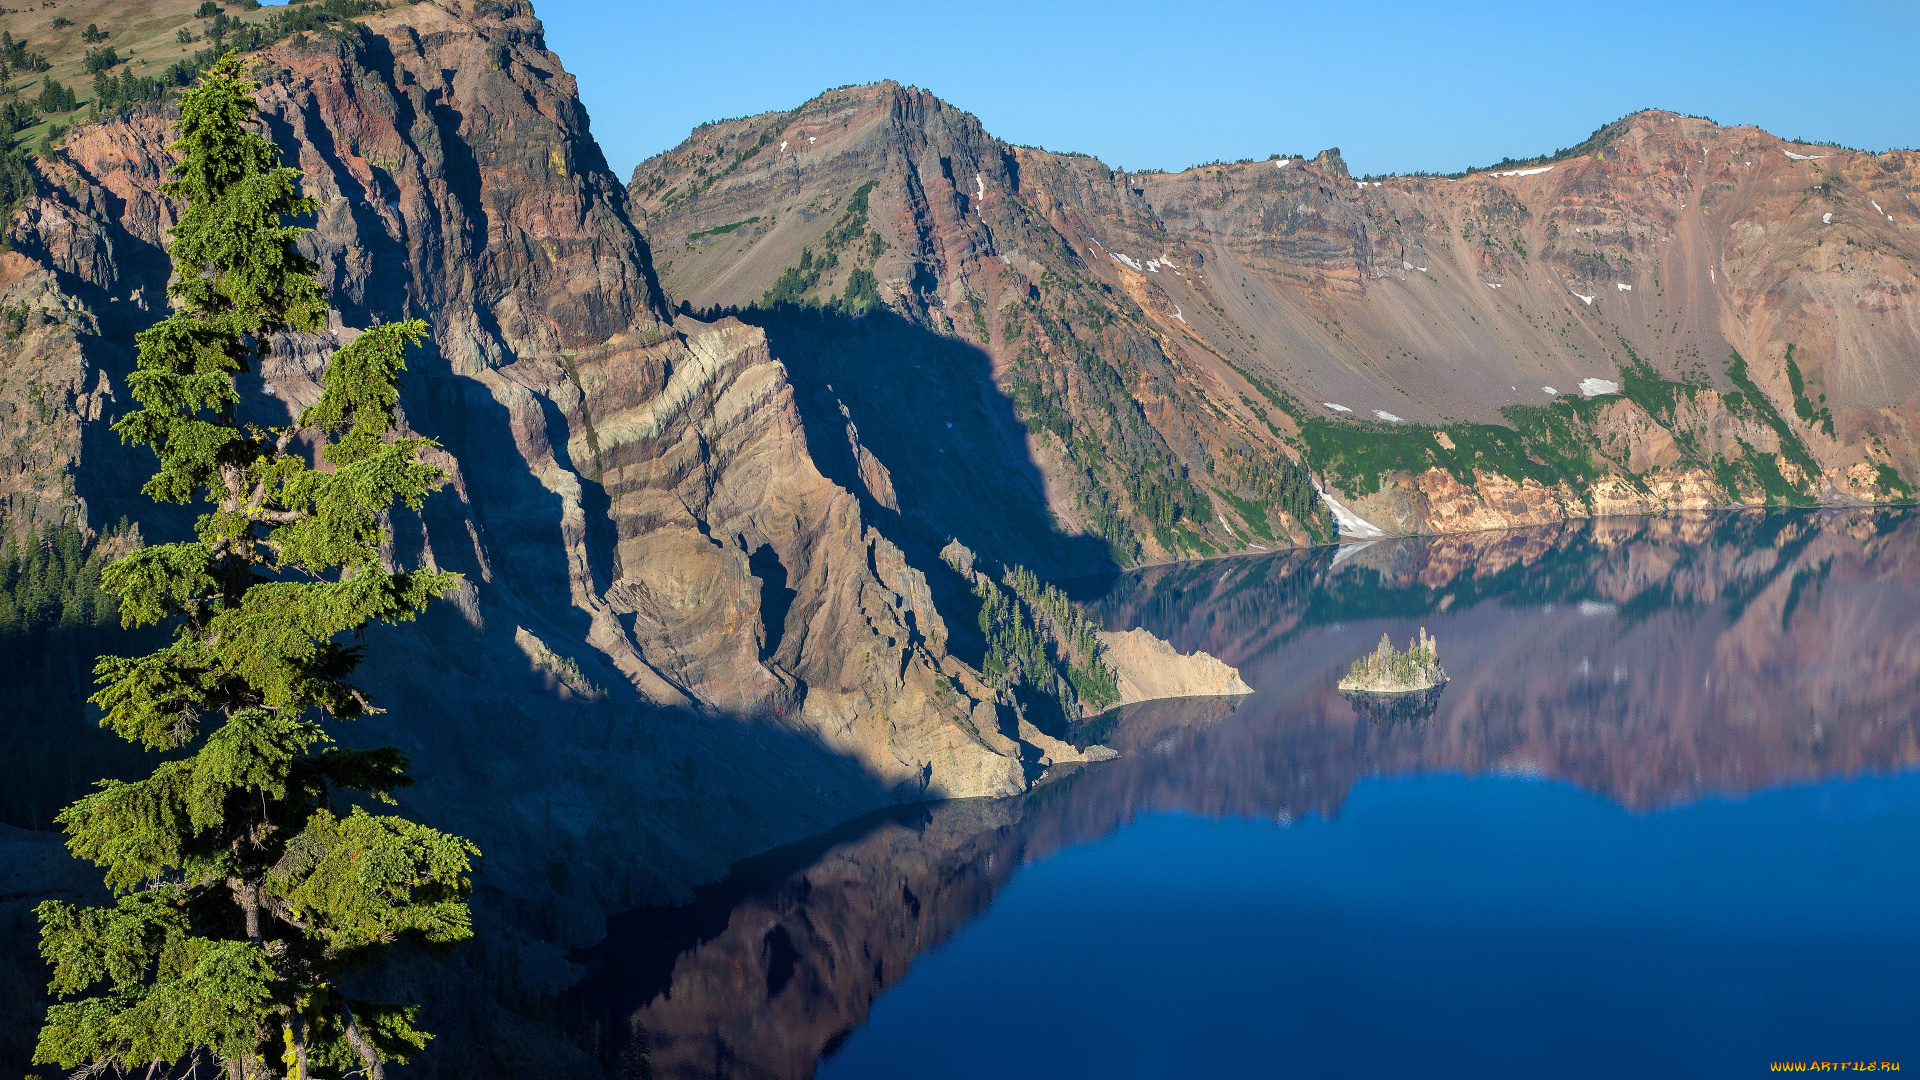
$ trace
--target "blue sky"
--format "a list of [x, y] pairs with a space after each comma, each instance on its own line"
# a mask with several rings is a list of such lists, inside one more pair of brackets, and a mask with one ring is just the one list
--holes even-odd
[[1341, 148], [1355, 173], [1456, 169], [1573, 145], [1603, 123], [1647, 105], [1762, 126], [1780, 135], [1874, 149], [1920, 146], [1920, 5], [1897, 0], [1811, 3], [1563, 2], [1418, 3], [1402, 0], [1237, 4], [1209, 0], [1085, 3], [895, 0], [813, 4], [752, 0], [634, 3], [621, 0], [535, 0], [551, 46], [575, 75], [608, 160], [623, 180], [639, 160], [676, 145], [699, 122], [792, 107], [828, 87], [891, 78], [926, 88], [979, 116], [990, 132], [1007, 141], [1090, 153], [1117, 167], [1178, 169], [1205, 161]]

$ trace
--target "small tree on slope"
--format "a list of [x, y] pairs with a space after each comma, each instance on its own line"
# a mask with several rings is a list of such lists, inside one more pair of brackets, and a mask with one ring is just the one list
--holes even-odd
[[339, 980], [403, 938], [448, 944], [471, 936], [466, 899], [472, 844], [403, 819], [366, 811], [411, 782], [398, 749], [348, 750], [333, 744], [327, 726], [370, 711], [367, 695], [346, 681], [363, 657], [357, 641], [369, 623], [407, 620], [460, 579], [449, 572], [393, 572], [380, 559], [386, 516], [396, 502], [416, 509], [445, 476], [419, 456], [430, 440], [392, 435], [404, 352], [427, 332], [419, 320], [374, 326], [330, 358], [320, 398], [287, 428], [240, 421], [235, 383], [277, 331], [317, 329], [327, 307], [312, 264], [293, 248], [303, 230], [283, 221], [314, 210], [271, 142], [246, 130], [256, 89], [230, 54], [183, 98], [169, 195], [188, 205], [172, 235], [174, 313], [140, 335], [131, 392], [140, 407], [115, 425], [126, 441], [151, 446], [161, 467], [143, 489], [152, 499], [183, 503], [202, 495], [213, 508], [198, 519], [197, 540], [146, 548], [115, 563], [103, 577], [129, 624], [176, 625], [169, 647], [142, 658], [102, 657], [95, 667], [104, 726], [151, 749], [179, 751], [138, 783], [105, 782], [60, 815], [72, 852], [101, 866], [118, 902], [97, 908], [50, 901], [37, 908], [55, 995], [34, 1060], [94, 1072], [137, 1070], [151, 1076], [216, 1062], [232, 1078], [382, 1075], [382, 1063], [425, 1045], [411, 1007], [351, 999]]

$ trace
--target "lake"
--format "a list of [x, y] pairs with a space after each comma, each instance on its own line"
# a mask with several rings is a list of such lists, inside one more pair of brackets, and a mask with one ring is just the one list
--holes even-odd
[[[1121, 758], [1051, 778], [1025, 797], [895, 807], [805, 843], [747, 860], [690, 906], [616, 916], [607, 940], [577, 956], [588, 970], [575, 1002], [602, 1024], [604, 1050], [621, 1075], [662, 1077], [1479, 1076], [1757, 1075], [1776, 1062], [1920, 1062], [1920, 519], [1907, 512], [1766, 512], [1592, 521], [1514, 532], [1392, 541], [1153, 568], [1116, 579], [1088, 604], [1110, 629], [1145, 626], [1183, 651], [1203, 649], [1239, 668], [1254, 695], [1139, 704], [1096, 719], [1075, 735], [1119, 749]], [[1425, 626], [1452, 681], [1414, 715], [1355, 708], [1334, 683], [1384, 632], [1402, 644]]]

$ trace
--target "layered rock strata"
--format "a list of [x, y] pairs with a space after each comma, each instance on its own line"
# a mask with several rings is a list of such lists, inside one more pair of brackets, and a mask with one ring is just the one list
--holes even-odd
[[[698, 308], [798, 299], [860, 310], [867, 278], [890, 313], [930, 333], [971, 341], [984, 359], [945, 372], [1009, 403], [1023, 429], [994, 428], [968, 411], [934, 436], [981, 457], [1033, 463], [1046, 510], [1081, 534], [1108, 536], [1122, 561], [1298, 541], [1314, 531], [1282, 463], [1302, 460], [1351, 512], [1342, 534], [1468, 531], [1572, 518], [1785, 501], [1843, 503], [1910, 499], [1920, 464], [1913, 428], [1920, 391], [1920, 312], [1915, 299], [1920, 157], [1790, 143], [1758, 130], [1650, 111], [1626, 117], [1550, 161], [1460, 175], [1354, 179], [1337, 151], [1165, 173], [1119, 173], [1088, 157], [1007, 145], [929, 93], [886, 83], [829, 92], [792, 110], [706, 125], [679, 147], [639, 165], [630, 188], [657, 247], [666, 291]], [[922, 459], [891, 400], [858, 384], [842, 395], [869, 439]]]

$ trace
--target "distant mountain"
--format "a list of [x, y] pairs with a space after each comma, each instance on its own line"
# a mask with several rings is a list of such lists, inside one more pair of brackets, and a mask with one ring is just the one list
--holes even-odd
[[[1117, 173], [1093, 159], [1004, 144], [928, 92], [884, 83], [829, 92], [793, 110], [704, 125], [678, 148], [640, 164], [628, 186], [668, 295], [696, 310], [819, 303], [831, 310], [809, 331], [842, 374], [836, 392], [866, 444], [896, 476], [946, 446], [968, 452], [965, 469], [935, 468], [917, 496], [893, 485], [902, 506], [919, 500], [927, 529], [965, 535], [953, 517], [988, 526], [973, 486], [1007, 487], [999, 457], [1035, 463], [1048, 512], [1071, 533], [1103, 536], [1120, 562], [1304, 541], [1329, 532], [1299, 462], [1344, 505], [1347, 534], [1453, 531], [1681, 507], [1910, 500], [1920, 469], [1920, 379], [1919, 156], [1788, 143], [1760, 131], [1648, 110], [1609, 124], [1572, 152], [1461, 176], [1353, 179], [1338, 152], [1159, 173]], [[927, 409], [929, 375], [905, 371], [846, 316], [875, 304], [929, 334], [973, 344], [973, 362], [945, 364], [939, 409]], [[1019, 444], [981, 452], [990, 421], [970, 401], [1011, 402]]]

